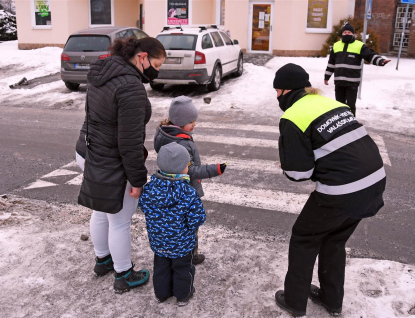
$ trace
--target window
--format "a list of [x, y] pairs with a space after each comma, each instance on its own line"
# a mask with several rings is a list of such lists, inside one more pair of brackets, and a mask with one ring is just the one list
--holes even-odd
[[163, 45], [166, 50], [194, 50], [196, 45], [197, 35], [174, 34], [167, 34], [165, 35], [159, 35], [156, 37]]
[[226, 33], [222, 32], [220, 32], [220, 33], [226, 44], [227, 45], [233, 45], [232, 41]]
[[115, 37], [118, 38], [127, 38], [131, 36], [135, 36], [135, 35], [131, 29], [125, 29], [127, 30], [123, 30], [117, 33]]
[[221, 25], [221, 26], [225, 25], [225, 0], [216, 0], [216, 25]]
[[104, 26], [113, 25], [113, 0], [89, 0], [90, 22], [90, 26]]
[[224, 43], [218, 32], [212, 32], [211, 35], [215, 44], [216, 47], [224, 46]]
[[97, 52], [108, 51], [108, 47], [110, 46], [110, 38], [107, 36], [102, 36], [96, 35], [98, 36], [87, 35], [89, 36], [73, 36], [69, 38], [65, 46], [64, 50], [70, 52]]
[[214, 48], [213, 47], [213, 43], [209, 34], [205, 34], [202, 38], [202, 49]]
[[52, 22], [51, 19], [51, 13], [50, 0], [32, 0], [31, 2], [32, 14], [32, 27], [36, 29], [51, 29]]
[[306, 32], [311, 33], [330, 33], [332, 28], [332, 6], [331, 4], [332, 0], [308, 0]]
[[148, 35], [144, 32], [140, 30], [136, 29], [133, 29], [133, 32], [137, 39], [142, 39], [140, 38], [148, 37]]

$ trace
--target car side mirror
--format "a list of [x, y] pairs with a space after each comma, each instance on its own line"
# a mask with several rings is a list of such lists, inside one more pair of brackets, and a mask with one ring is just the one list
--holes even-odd
[[238, 40], [234, 39], [236, 40], [233, 40], [233, 44], [239, 44]]

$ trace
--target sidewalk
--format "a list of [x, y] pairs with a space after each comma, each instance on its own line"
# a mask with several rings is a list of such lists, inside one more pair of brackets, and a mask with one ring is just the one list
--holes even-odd
[[[2, 317], [63, 317], [67, 318], [98, 317], [204, 317], [208, 318], [225, 317], [290, 317], [274, 303], [274, 292], [282, 287], [287, 265], [287, 242], [278, 237], [268, 237], [212, 226], [208, 223], [200, 228], [200, 251], [207, 256], [205, 263], [197, 266], [195, 281], [196, 294], [187, 307], [176, 307], [174, 297], [161, 304], [157, 304], [153, 295], [152, 279], [146, 286], [121, 295], [114, 294], [112, 286], [114, 279], [112, 275], [96, 279], [92, 273], [94, 262], [93, 248], [90, 240], [84, 241], [80, 239], [82, 234], [89, 235], [89, 210], [77, 205], [55, 204], [12, 196], [1, 196], [0, 201], [0, 269], [2, 275], [2, 287], [0, 291]], [[415, 305], [413, 301], [413, 288], [415, 281], [415, 267], [393, 262], [368, 259], [348, 259], [343, 317], [389, 317], [408, 317], [415, 314]], [[138, 211], [133, 218], [132, 233], [132, 258], [138, 268], [148, 268], [152, 272], [153, 254], [149, 247], [143, 215]], [[309, 317], [330, 318], [324, 309], [309, 301], [307, 311]]]

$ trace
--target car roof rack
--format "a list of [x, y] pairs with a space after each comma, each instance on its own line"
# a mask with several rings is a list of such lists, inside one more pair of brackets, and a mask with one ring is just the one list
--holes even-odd
[[218, 30], [220, 29], [216, 26], [218, 25], [209, 25], [205, 26], [199, 26], [200, 30], [200, 32], [201, 32], [208, 29], [209, 28], [218, 29]]
[[180, 26], [172, 27], [166, 26], [162, 28], [164, 29], [160, 32], [171, 30], [169, 29], [181, 29], [179, 30], [183, 31], [181, 24]]

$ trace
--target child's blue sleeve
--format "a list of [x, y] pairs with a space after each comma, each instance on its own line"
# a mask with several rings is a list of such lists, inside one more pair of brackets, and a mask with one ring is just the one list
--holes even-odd
[[189, 207], [189, 211], [187, 215], [187, 224], [190, 229], [194, 229], [195, 230], [201, 226], [205, 221], [206, 220], [206, 216], [204, 208], [201, 200], [195, 191], [192, 189], [193, 194], [193, 198], [190, 202]]

